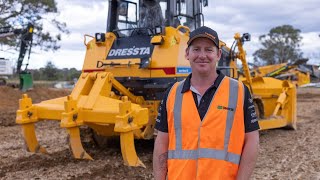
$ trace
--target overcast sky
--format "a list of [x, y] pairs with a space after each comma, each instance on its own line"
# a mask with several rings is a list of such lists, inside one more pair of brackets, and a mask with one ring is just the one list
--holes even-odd
[[[319, 0], [270, 0], [266, 1], [256, 0], [240, 0], [242, 1], [230, 0], [226, 1], [222, 0], [209, 0], [209, 7], [204, 7], [205, 25], [211, 27], [217, 31], [221, 39], [229, 46], [231, 46], [235, 32], [243, 33], [247, 32], [251, 34], [252, 38], [251, 42], [247, 42], [244, 47], [247, 52], [248, 59], [252, 61], [252, 53], [256, 50], [261, 47], [257, 37], [263, 34], [267, 34], [271, 28], [287, 24], [291, 25], [295, 28], [300, 29], [303, 38], [301, 49], [305, 57], [310, 58], [309, 63], [314, 64], [320, 64], [320, 4]], [[108, 10], [108, 0], [94, 0], [90, 1], [84, 0], [57, 0], [60, 13], [59, 19], [67, 23], [67, 26], [71, 33], [67, 35], [62, 36], [61, 46], [60, 50], [54, 52], [45, 52], [35, 51], [30, 58], [29, 68], [39, 68], [44, 66], [47, 61], [52, 61], [58, 68], [70, 68], [74, 67], [81, 70], [85, 53], [85, 47], [83, 42], [85, 34], [94, 35], [95, 32], [105, 32]]]

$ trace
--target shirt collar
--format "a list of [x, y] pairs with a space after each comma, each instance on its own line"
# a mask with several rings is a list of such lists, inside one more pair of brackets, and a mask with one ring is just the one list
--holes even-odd
[[[193, 73], [189, 74], [185, 80], [184, 85], [182, 89], [181, 93], [184, 93], [188, 91], [189, 89], [190, 91], [191, 84], [191, 80], [192, 74]], [[213, 85], [209, 88], [214, 87], [218, 88], [218, 87], [220, 84], [225, 75], [219, 70], [215, 71], [217, 72], [218, 76], [215, 81]]]

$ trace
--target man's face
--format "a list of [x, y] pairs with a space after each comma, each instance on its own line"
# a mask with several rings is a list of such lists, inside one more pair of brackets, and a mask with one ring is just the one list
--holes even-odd
[[186, 49], [186, 53], [185, 57], [189, 60], [193, 75], [194, 74], [201, 74], [206, 75], [212, 73], [216, 71], [216, 65], [219, 60], [221, 56], [221, 50], [216, 47], [212, 41], [206, 38], [198, 38], [194, 40], [193, 40], [191, 45]]

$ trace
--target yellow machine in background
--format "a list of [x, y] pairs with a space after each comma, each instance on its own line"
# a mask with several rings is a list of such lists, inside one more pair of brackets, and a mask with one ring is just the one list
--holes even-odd
[[286, 66], [287, 63], [283, 63], [279, 64], [276, 64], [263, 66], [259, 66], [253, 65], [253, 68], [250, 69], [251, 73], [253, 77], [258, 76], [262, 77], [267, 75], [269, 73], [277, 70], [281, 68], [282, 67]]
[[273, 77], [277, 79], [284, 80], [288, 80], [290, 81], [297, 86], [299, 86], [310, 83], [310, 72], [306, 68], [304, 69], [299, 68], [299, 65], [307, 64], [305, 63], [309, 60], [307, 59], [300, 59], [292, 63], [284, 63], [271, 65], [261, 66], [254, 66], [251, 70], [251, 74], [255, 77], [259, 76], [262, 77]]
[[[296, 112], [296, 86], [289, 81], [285, 80], [281, 80], [271, 77], [252, 77], [246, 60], [246, 54], [243, 48], [244, 41], [250, 41], [250, 35], [245, 33], [242, 37], [238, 32], [234, 37], [236, 46], [231, 48], [231, 57], [233, 57], [233, 62], [237, 59], [241, 60], [244, 74], [244, 78], [239, 78], [239, 80], [243, 81], [249, 88], [253, 97], [253, 103], [254, 103], [259, 123], [261, 130], [268, 129], [283, 127], [286, 127], [290, 129], [297, 129], [296, 123], [297, 119]], [[233, 51], [237, 45], [238, 52]], [[234, 69], [237, 67], [233, 67]]]
[[279, 75], [275, 77], [279, 79], [284, 79], [289, 80], [298, 87], [303, 85], [308, 84], [311, 82], [310, 73], [311, 72], [307, 71], [299, 70], [298, 68], [294, 68], [285, 73]]
[[[158, 3], [143, 5], [128, 1], [111, 0], [109, 4], [109, 15], [107, 33], [97, 33], [93, 36], [85, 35], [84, 43], [86, 48], [86, 53], [82, 73], [70, 96], [44, 101], [38, 104], [32, 104], [32, 100], [25, 94], [21, 100], [17, 115], [16, 122], [22, 125], [25, 141], [30, 152], [47, 152], [38, 142], [35, 133], [35, 123], [42, 120], [55, 120], [60, 121], [60, 126], [67, 129], [69, 135], [70, 147], [75, 158], [82, 159], [93, 159], [84, 149], [80, 139], [80, 126], [87, 126], [94, 130], [95, 134], [106, 137], [119, 136], [120, 140], [122, 156], [125, 164], [131, 166], [144, 166], [136, 154], [134, 143], [134, 139], [153, 139], [155, 121], [158, 111], [159, 104], [163, 94], [172, 84], [185, 78], [191, 71], [190, 65], [184, 57], [190, 30], [203, 25], [202, 4], [207, 1], [194, 0], [194, 4], [183, 1], [166, 1], [161, 7], [168, 7], [165, 11], [156, 12], [164, 12], [167, 21], [161, 21], [161, 17], [152, 17], [159, 20], [160, 24], [143, 26], [148, 22], [139, 22], [129, 13], [128, 9], [146, 8], [157, 9]], [[249, 39], [247, 35], [242, 36], [235, 34], [236, 46], [229, 48], [221, 41], [220, 46], [223, 52], [222, 58], [219, 62], [219, 69], [229, 76], [238, 78], [236, 63], [237, 59], [241, 59], [246, 77], [243, 81], [251, 89], [259, 118], [259, 123], [262, 129], [268, 129], [288, 126], [292, 128], [296, 128], [296, 95], [295, 86], [289, 82], [275, 79], [270, 77], [251, 78], [245, 57], [245, 53], [242, 46], [243, 42]], [[147, 18], [140, 14], [139, 20]], [[180, 22], [173, 21], [176, 17]], [[233, 48], [238, 47], [238, 52]]]

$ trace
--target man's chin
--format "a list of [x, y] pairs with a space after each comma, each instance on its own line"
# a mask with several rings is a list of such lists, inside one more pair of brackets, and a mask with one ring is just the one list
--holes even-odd
[[197, 70], [198, 74], [205, 75], [210, 74], [210, 72], [209, 68], [200, 68], [198, 69]]

